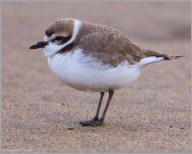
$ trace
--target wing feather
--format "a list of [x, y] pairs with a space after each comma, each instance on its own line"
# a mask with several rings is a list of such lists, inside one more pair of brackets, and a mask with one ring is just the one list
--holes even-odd
[[80, 39], [79, 46], [86, 54], [86, 55], [90, 56], [103, 63], [103, 64], [107, 64], [111, 65], [115, 67], [119, 64], [124, 61], [128, 61], [130, 64], [134, 64], [144, 58], [145, 56], [139, 47], [130, 42], [127, 38], [120, 33], [116, 31], [110, 31], [112, 32], [106, 31], [108, 32], [98, 32], [92, 33], [87, 35]]

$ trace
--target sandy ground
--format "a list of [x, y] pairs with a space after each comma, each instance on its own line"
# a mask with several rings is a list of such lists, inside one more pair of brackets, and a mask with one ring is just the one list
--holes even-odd
[[[186, 2], [140, 2], [136, 3], [130, 2], [75, 2], [77, 3], [57, 2], [3, 2], [2, 7], [2, 90], [2, 148], [4, 152], [22, 151], [49, 152], [190, 152], [191, 127], [190, 86], [190, 3]], [[70, 17], [92, 22], [113, 26], [125, 33], [129, 39], [144, 48], [148, 48], [171, 54], [185, 56], [182, 59], [157, 63], [144, 68], [142, 72], [142, 76], [128, 88], [116, 91], [114, 97], [107, 113], [104, 126], [95, 128], [91, 127], [82, 127], [77, 121], [91, 119], [95, 114], [99, 93], [91, 93], [81, 92], [63, 85], [51, 72], [47, 64], [47, 60], [44, 56], [42, 50], [31, 51], [27, 48], [37, 41], [42, 40], [44, 31], [49, 23], [59, 18]]]

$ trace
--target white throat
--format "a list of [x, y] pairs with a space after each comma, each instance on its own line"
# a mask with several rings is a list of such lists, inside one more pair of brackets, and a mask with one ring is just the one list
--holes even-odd
[[[73, 35], [71, 39], [67, 42], [65, 44], [59, 45], [52, 42], [49, 42], [49, 44], [45, 46], [44, 50], [43, 48], [44, 54], [44, 55], [48, 57], [52, 56], [60, 50], [68, 45], [73, 42], [76, 38], [82, 23], [80, 20], [75, 19], [74, 21], [73, 28]], [[44, 36], [44, 41], [49, 41], [49, 40], [46, 34]]]

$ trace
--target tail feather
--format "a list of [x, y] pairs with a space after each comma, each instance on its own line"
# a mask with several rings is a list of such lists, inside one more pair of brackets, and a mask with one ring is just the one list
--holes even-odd
[[154, 56], [158, 57], [162, 57], [165, 59], [163, 60], [168, 60], [177, 59], [181, 57], [184, 57], [182, 56], [173, 56], [165, 54], [159, 53], [155, 51], [143, 49], [142, 52], [143, 52], [145, 56], [150, 57]]
[[177, 59], [181, 57], [184, 57], [182, 56], [169, 56], [169, 59], [164, 59], [166, 60]]

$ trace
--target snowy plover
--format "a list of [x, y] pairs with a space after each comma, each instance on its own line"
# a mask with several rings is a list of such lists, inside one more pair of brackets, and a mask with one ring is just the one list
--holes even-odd
[[[30, 49], [43, 48], [44, 53], [48, 58], [48, 63], [51, 70], [54, 74], [66, 84], [78, 90], [100, 92], [100, 97], [95, 117], [92, 120], [79, 122], [83, 126], [97, 126], [102, 125], [109, 105], [115, 90], [121, 88], [125, 87], [135, 80], [140, 76], [140, 72], [143, 67], [149, 64], [165, 60], [177, 59], [182, 56], [171, 56], [154, 51], [140, 48], [134, 44], [125, 36], [121, 32], [114, 28], [106, 26], [84, 22], [76, 19], [66, 18], [55, 21], [46, 29], [43, 41], [31, 46]], [[99, 113], [104, 94], [105, 92], [109, 92], [109, 96], [101, 118], [99, 120]]]

